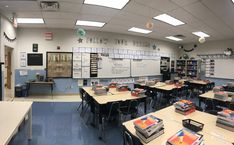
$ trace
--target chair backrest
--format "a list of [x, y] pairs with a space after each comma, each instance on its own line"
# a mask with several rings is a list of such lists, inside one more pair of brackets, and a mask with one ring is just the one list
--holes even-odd
[[124, 144], [127, 145], [134, 145], [133, 142], [132, 136], [126, 131], [124, 131]]
[[123, 131], [124, 145], [143, 145], [141, 142], [139, 138], [130, 133], [124, 125], [123, 127]]
[[109, 120], [109, 119], [113, 113], [119, 109], [120, 107], [120, 103], [118, 102], [113, 102], [110, 104], [110, 108], [108, 113], [107, 120]]
[[139, 103], [138, 100], [130, 100], [128, 106], [128, 111], [129, 113], [131, 109], [134, 108], [138, 108]]

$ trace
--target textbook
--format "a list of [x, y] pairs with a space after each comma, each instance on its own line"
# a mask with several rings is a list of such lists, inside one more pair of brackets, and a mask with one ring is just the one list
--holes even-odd
[[195, 111], [195, 105], [193, 104], [194, 103], [188, 100], [181, 100], [179, 101], [174, 103], [174, 107], [175, 107], [177, 112], [179, 113], [182, 112], [187, 112], [184, 114], [187, 114]]
[[136, 88], [132, 90], [131, 93], [132, 96], [140, 97], [144, 97], [146, 92], [146, 90], [137, 88]]
[[151, 136], [152, 134], [156, 132], [161, 128], [163, 127], [163, 120], [160, 119], [152, 115], [148, 115], [146, 116], [141, 118], [133, 122], [136, 130], [140, 132], [146, 136], [147, 137]]
[[203, 141], [203, 136], [192, 131], [188, 129], [184, 128], [183, 129], [179, 131], [174, 135], [172, 136], [168, 139], [166, 144], [169, 145], [200, 145]]
[[164, 133], [164, 128], [160, 128], [157, 132], [154, 132], [151, 136], [147, 137], [149, 136], [146, 136], [140, 132], [136, 131], [137, 136], [146, 143], [148, 143], [158, 137]]
[[216, 124], [216, 126], [219, 126], [220, 127], [228, 130], [234, 132], [234, 111], [232, 110], [224, 110], [219, 112], [218, 113]]

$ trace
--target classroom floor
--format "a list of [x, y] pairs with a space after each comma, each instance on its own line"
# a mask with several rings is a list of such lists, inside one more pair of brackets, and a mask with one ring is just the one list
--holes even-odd
[[[79, 112], [77, 112], [77, 108], [80, 103], [78, 102], [34, 102], [32, 116], [33, 114], [33, 139], [28, 143], [27, 136], [27, 125], [23, 125], [20, 130], [12, 140], [9, 145], [118, 145], [123, 144], [123, 141], [121, 133], [121, 127], [114, 123], [106, 125], [106, 141], [104, 142], [98, 139], [98, 130], [89, 125], [86, 125], [87, 116], [85, 119], [80, 116]], [[191, 99], [198, 104], [198, 99]], [[154, 110], [147, 110], [148, 113]]]
[[41, 96], [37, 95], [39, 96], [35, 96], [21, 97], [16, 97], [15, 96], [14, 101], [26, 101], [41, 102], [81, 102], [81, 99], [79, 95], [55, 95], [52, 97], [51, 95], [45, 96]]
[[33, 104], [33, 114], [32, 112], [33, 118], [33, 139], [28, 143], [27, 136], [27, 125], [25, 125], [21, 128], [20, 132], [16, 134], [16, 135], [10, 143], [9, 145], [118, 145], [122, 144], [121, 128], [116, 125], [108, 125], [106, 135], [106, 143], [98, 139], [98, 130], [89, 125], [84, 124], [87, 121], [80, 117], [79, 113], [77, 112], [77, 108], [80, 103], [61, 103], [57, 102], [57, 103], [46, 102], [41, 103], [37, 102]]

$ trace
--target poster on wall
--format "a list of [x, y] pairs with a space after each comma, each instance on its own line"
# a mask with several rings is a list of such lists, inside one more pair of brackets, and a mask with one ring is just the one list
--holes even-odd
[[73, 68], [72, 64], [72, 56], [73, 56], [72, 52], [47, 52], [47, 61], [46, 59], [47, 65], [47, 77], [52, 78], [71, 78], [72, 76], [72, 72]]
[[[20, 52], [20, 66], [22, 67], [26, 67], [26, 55], [27, 57], [26, 52]], [[7, 62], [6, 60], [5, 62]]]

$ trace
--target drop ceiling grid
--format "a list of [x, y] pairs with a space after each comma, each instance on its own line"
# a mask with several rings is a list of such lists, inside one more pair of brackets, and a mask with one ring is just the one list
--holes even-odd
[[[182, 43], [186, 43], [192, 41], [197, 42], [197, 37], [192, 34], [193, 31], [204, 31], [212, 36], [206, 40], [212, 40], [226, 38], [234, 38], [234, 21], [233, 16], [234, 10], [234, 6], [230, 4], [229, 0], [224, 1], [216, 0], [131, 0], [129, 4], [122, 10], [118, 10], [101, 7], [86, 5], [83, 4], [83, 0], [58, 0], [61, 6], [59, 12], [44, 12], [40, 10], [39, 3], [31, 1], [26, 2], [18, 1], [0, 1], [0, 11], [8, 15], [15, 11], [19, 17], [42, 17], [46, 20], [46, 25], [19, 25], [23, 27], [37, 27], [60, 28], [69, 28], [73, 29], [78, 27], [74, 26], [76, 19], [87, 19], [106, 22], [107, 24], [102, 28], [98, 28], [84, 27], [85, 29], [90, 30], [107, 31], [120, 33], [133, 34], [127, 31], [131, 26], [145, 27], [146, 22], [150, 20], [152, 17], [163, 13], [167, 13], [185, 22], [187, 24], [177, 27], [171, 26], [165, 23], [154, 20], [154, 28], [152, 33], [144, 36], [149, 37], [153, 36], [156, 38], [160, 37], [160, 39], [165, 40], [165, 36], [181, 34], [185, 35], [186, 37]], [[8, 8], [4, 7], [9, 4]], [[135, 32], [134, 35], [138, 35]]]

